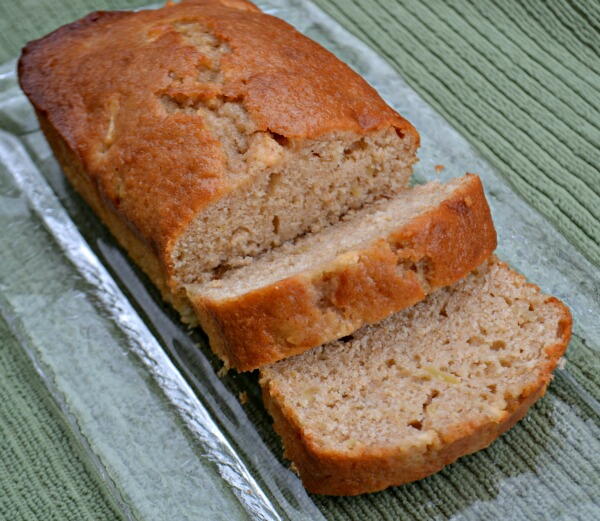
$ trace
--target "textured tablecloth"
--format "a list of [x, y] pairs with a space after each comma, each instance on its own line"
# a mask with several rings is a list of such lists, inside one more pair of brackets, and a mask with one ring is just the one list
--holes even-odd
[[[600, 131], [597, 123], [600, 106], [600, 2], [563, 0], [516, 2], [460, 1], [316, 0], [317, 4], [391, 62], [415, 90], [462, 132], [515, 188], [527, 202], [546, 216], [589, 259], [600, 267]], [[87, 468], [33, 368], [5, 331], [0, 330], [0, 519], [62, 520], [112, 519], [118, 517], [102, 487]], [[133, 7], [149, 3], [143, 0], [21, 0], [0, 0], [0, 63], [17, 55], [22, 44], [94, 9]], [[394, 519], [385, 494], [373, 495], [370, 509], [360, 513], [360, 519]], [[326, 516], [342, 520], [344, 513], [323, 504]]]

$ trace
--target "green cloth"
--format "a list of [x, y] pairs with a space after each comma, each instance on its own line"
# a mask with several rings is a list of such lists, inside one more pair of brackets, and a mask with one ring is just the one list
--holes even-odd
[[[600, 133], [596, 122], [600, 99], [600, 4], [592, 1], [566, 2], [562, 0], [522, 2], [431, 1], [425, 2], [382, 0], [316, 0], [317, 4], [391, 62], [415, 90], [462, 132], [531, 205], [543, 213], [593, 262], [600, 267]], [[38, 519], [77, 520], [118, 518], [103, 488], [79, 456], [76, 445], [33, 368], [0, 323], [0, 520]], [[71, 0], [59, 3], [55, 0], [0, 0], [0, 63], [16, 55], [22, 44], [94, 9], [132, 7], [149, 3], [143, 0]], [[369, 501], [315, 499], [330, 519], [345, 519], [345, 512], [357, 519], [395, 519], [393, 498], [395, 493], [371, 495]], [[414, 510], [415, 515], [443, 516], [448, 512]], [[543, 404], [533, 414], [546, 414]]]

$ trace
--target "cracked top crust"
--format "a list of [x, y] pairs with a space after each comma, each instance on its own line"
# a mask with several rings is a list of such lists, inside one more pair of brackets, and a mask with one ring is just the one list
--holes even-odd
[[308, 139], [321, 139], [349, 132], [361, 135], [392, 127], [401, 135], [410, 133], [418, 142], [418, 134], [408, 122], [394, 112], [362, 78], [316, 43], [301, 35], [285, 22], [262, 13], [248, 2], [232, 0], [195, 0], [139, 12], [96, 12], [26, 45], [18, 65], [21, 85], [40, 115], [47, 118], [81, 162], [104, 201], [165, 261], [175, 241], [196, 213], [231, 190], [236, 178], [227, 149], [209, 127], [203, 113], [233, 102], [238, 105], [249, 122], [249, 133], [265, 133], [290, 143]]

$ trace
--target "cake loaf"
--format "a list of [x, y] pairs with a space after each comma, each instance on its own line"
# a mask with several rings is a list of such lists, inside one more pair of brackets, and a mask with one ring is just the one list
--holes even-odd
[[309, 231], [313, 232], [335, 223], [349, 211], [404, 189], [409, 179], [420, 137], [413, 127], [386, 104], [366, 82], [332, 54], [279, 19], [262, 13], [249, 2], [238, 0], [199, 0], [170, 4], [157, 10], [96, 12], [25, 46], [18, 67], [20, 84], [36, 110], [42, 129], [67, 177], [128, 252], [189, 322], [195, 321], [183, 286], [207, 281], [269, 249]]

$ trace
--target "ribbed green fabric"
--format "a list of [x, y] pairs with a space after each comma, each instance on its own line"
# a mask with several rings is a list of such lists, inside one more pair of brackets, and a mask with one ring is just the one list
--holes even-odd
[[[439, 1], [421, 2], [386, 0], [316, 0], [317, 4], [390, 61], [409, 83], [456, 127], [488, 158], [530, 204], [544, 213], [587, 257], [600, 266], [600, 135], [597, 115], [600, 104], [600, 4], [589, 0], [574, 2], [561, 0], [520, 2]], [[106, 496], [87, 470], [35, 372], [0, 323], [0, 520], [101, 520], [117, 518]], [[583, 454], [565, 450], [562, 439], [555, 439], [544, 427], [558, 410], [566, 416], [571, 408], [586, 412], [588, 407], [565, 380], [556, 379], [550, 396], [538, 404], [520, 427], [505, 436], [489, 450], [464, 459], [462, 464], [416, 484], [358, 498], [314, 498], [330, 520], [444, 519], [470, 506], [469, 519], [479, 519], [477, 505], [498, 495], [496, 476], [490, 475], [485, 464], [509, 450], [515, 459], [502, 461], [503, 471], [515, 476], [532, 470], [539, 447], [545, 446], [556, 458], [542, 465], [564, 468], [573, 478], [573, 485], [559, 489], [546, 482], [554, 497], [565, 498], [565, 513], [598, 491], [597, 467]], [[22, 44], [94, 9], [131, 7], [147, 4], [148, 0], [21, 0], [0, 0], [0, 63], [16, 55]], [[597, 396], [598, 387], [593, 379], [599, 368], [588, 363], [597, 358], [576, 339], [571, 349], [570, 370]], [[561, 513], [545, 510], [548, 498], [538, 497], [539, 511], [516, 492], [513, 501], [524, 519], [558, 518]], [[279, 445], [272, 432], [263, 423], [264, 412], [259, 408], [248, 412], [270, 443]], [[461, 483], [455, 494], [440, 498], [441, 482]], [[584, 439], [585, 433], [573, 432], [568, 435]], [[498, 512], [499, 516], [509, 520], [509, 513]], [[543, 481], [544, 468], [536, 468]], [[597, 417], [589, 410], [590, 423]], [[582, 484], [581, 476], [591, 476]]]
[[473, 143], [527, 201], [552, 221], [564, 235], [594, 263], [600, 266], [600, 129], [597, 116], [600, 104], [600, 3], [593, 1], [535, 0], [527, 2], [514, 1], [466, 0], [420, 2], [380, 0], [361, 1], [335, 0], [316, 0], [317, 4], [388, 60], [419, 93]]

